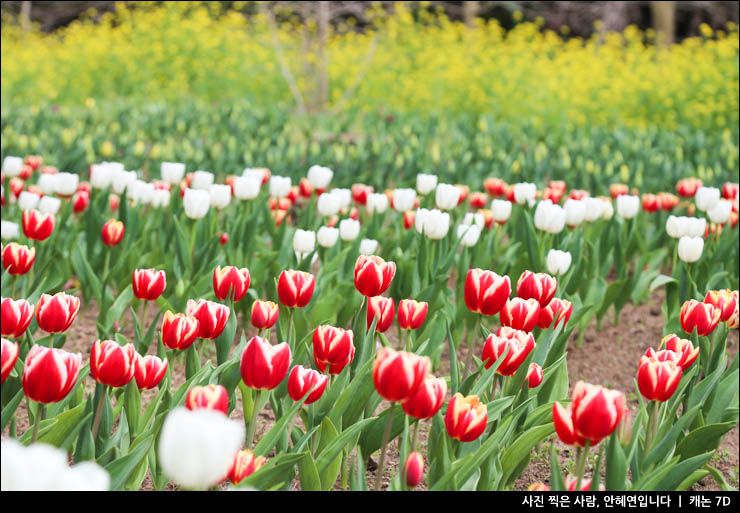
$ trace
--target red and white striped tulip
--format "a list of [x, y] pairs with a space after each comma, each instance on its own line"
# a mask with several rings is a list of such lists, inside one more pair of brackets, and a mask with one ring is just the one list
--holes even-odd
[[496, 370], [497, 373], [504, 376], [513, 376], [535, 346], [535, 341], [534, 336], [530, 333], [503, 326], [495, 333], [489, 334], [484, 343], [482, 354], [482, 359], [485, 363], [485, 367], [489, 368], [502, 358], [502, 360]]
[[36, 318], [39, 328], [49, 333], [61, 333], [67, 330], [74, 321], [78, 313], [80, 305], [80, 299], [75, 296], [69, 295], [64, 292], [59, 292], [53, 295], [42, 294], [37, 303], [36, 308]]
[[19, 244], [15, 242], [11, 242], [2, 249], [2, 264], [4, 269], [11, 275], [24, 275], [30, 270], [34, 263], [36, 252], [35, 248]]
[[466, 306], [472, 312], [488, 316], [494, 315], [500, 311], [506, 303], [511, 292], [511, 284], [508, 276], [500, 276], [492, 271], [484, 270], [477, 268], [469, 270], [466, 277], [464, 293]]
[[152, 301], [156, 300], [164, 291], [166, 287], [166, 276], [165, 271], [152, 269], [137, 269], [133, 272], [132, 279], [132, 288], [135, 297], [141, 300]]
[[553, 406], [553, 420], [556, 432], [562, 442], [569, 445], [584, 446], [587, 442], [592, 446], [596, 445], [603, 439], [609, 436], [618, 426], [626, 411], [626, 402], [624, 393], [580, 381], [573, 388], [571, 404], [566, 408], [556, 401]]
[[299, 401], [305, 397], [306, 398], [304, 404], [308, 405], [318, 400], [323, 394], [328, 383], [328, 376], [320, 373], [318, 371], [304, 367], [300, 365], [295, 365], [291, 371], [288, 378], [288, 392], [291, 398], [295, 401]]
[[380, 296], [369, 297], [367, 312], [367, 327], [369, 329], [375, 319], [377, 319], [376, 328], [376, 332], [382, 333], [388, 330], [392, 323], [394, 318], [395, 310], [394, 300], [392, 298]]
[[53, 214], [49, 213], [44, 213], [35, 209], [30, 210], [25, 210], [22, 215], [22, 224], [24, 233], [26, 237], [33, 240], [42, 241], [48, 238], [53, 232], [55, 225], [55, 218]]
[[314, 360], [317, 368], [322, 372], [327, 372], [335, 375], [341, 373], [346, 366], [352, 362], [355, 354], [355, 348], [353, 342], [353, 334], [352, 330], [346, 330], [328, 325], [320, 325], [315, 330], [313, 334], [313, 344]]
[[154, 355], [150, 355], [142, 356], [137, 353], [135, 359], [135, 371], [134, 375], [138, 389], [151, 389], [159, 385], [168, 370], [168, 362], [166, 358], [163, 360]]
[[223, 331], [228, 321], [231, 312], [228, 306], [202, 299], [197, 301], [192, 300], [188, 300], [187, 307], [187, 315], [194, 317], [198, 320], [198, 337], [206, 339], [215, 339], [219, 337]]
[[136, 350], [132, 344], [120, 345], [115, 341], [111, 340], [96, 340], [93, 345], [90, 356], [90, 374], [96, 381], [104, 385], [114, 387], [121, 387], [127, 385], [134, 376], [135, 370], [135, 364], [137, 356]]
[[72, 199], [72, 208], [74, 213], [77, 214], [84, 212], [89, 206], [90, 202], [90, 194], [85, 190], [79, 190], [74, 193]]
[[725, 322], [729, 320], [738, 307], [737, 294], [729, 289], [725, 289], [723, 290], [713, 290], [707, 292], [704, 299], [704, 303], [710, 304], [720, 310], [720, 321]]
[[526, 379], [529, 389], [536, 388], [542, 383], [544, 377], [543, 368], [535, 362], [531, 362], [529, 367]]
[[547, 306], [554, 296], [557, 289], [557, 279], [545, 273], [536, 273], [526, 270], [521, 275], [517, 283], [517, 289], [516, 293], [517, 297], [524, 299], [534, 298], [538, 301], [541, 307]]
[[0, 351], [1, 363], [0, 382], [4, 383], [11, 373], [19, 357], [19, 345], [2, 337]]
[[549, 303], [546, 307], [541, 307], [538, 318], [537, 326], [543, 329], [551, 328], [555, 329], [562, 321], [564, 327], [566, 325], [572, 315], [573, 307], [572, 302], [555, 297]]
[[125, 227], [122, 221], [110, 219], [103, 226], [101, 233], [101, 238], [104, 244], [110, 247], [117, 246], [121, 241], [125, 233]]
[[221, 385], [210, 384], [206, 386], [198, 386], [194, 387], [187, 392], [185, 400], [185, 407], [190, 410], [205, 409], [222, 412], [224, 415], [228, 414], [229, 399], [227, 390]]
[[669, 334], [662, 339], [660, 347], [677, 353], [681, 353], [679, 364], [685, 372], [695, 361], [699, 357], [700, 347], [694, 347], [691, 341], [687, 339], [682, 339], [674, 334]]
[[45, 404], [58, 402], [65, 398], [76, 384], [82, 362], [82, 358], [79, 353], [73, 354], [63, 350], [34, 345], [29, 351], [26, 357], [22, 378], [22, 382], [25, 395], [31, 400]]
[[638, 388], [645, 399], [664, 402], [671, 398], [679, 385], [683, 372], [680, 363], [681, 354], [668, 350], [663, 350], [656, 352], [650, 347], [647, 353], [641, 357], [637, 373]]
[[254, 389], [271, 390], [277, 387], [287, 375], [291, 361], [291, 351], [289, 345], [285, 342], [272, 346], [267, 340], [254, 335], [247, 343], [241, 356], [240, 365], [241, 376], [247, 386]]
[[433, 417], [439, 410], [443, 404], [447, 391], [447, 386], [445, 380], [441, 378], [437, 378], [432, 375], [427, 375], [421, 384], [414, 393], [402, 402], [402, 407], [405, 413], [410, 416], [419, 419], [425, 419]]
[[258, 329], [271, 329], [277, 321], [279, 316], [279, 308], [277, 304], [271, 301], [255, 300], [252, 305], [251, 312], [251, 324]]
[[402, 329], [411, 330], [415, 330], [421, 327], [427, 317], [428, 309], [428, 303], [416, 301], [412, 299], [402, 299], [398, 305], [398, 324]]
[[475, 440], [481, 436], [486, 428], [488, 418], [486, 405], [482, 403], [477, 395], [470, 395], [465, 397], [461, 394], [457, 393], [451, 399], [448, 404], [445, 416], [445, 425], [448, 435], [452, 438], [464, 442], [470, 442]]
[[404, 464], [403, 471], [405, 477], [406, 485], [413, 488], [419, 485], [423, 479], [424, 471], [424, 457], [418, 452], [413, 450], [408, 456]]
[[395, 262], [388, 262], [376, 255], [360, 255], [356, 262], [354, 272], [354, 280], [356, 289], [363, 295], [367, 297], [371, 297], [378, 296], [388, 289], [395, 275], [396, 270], [396, 266]]
[[702, 186], [702, 181], [696, 178], [686, 178], [678, 181], [676, 187], [676, 192], [681, 196], [685, 198], [690, 198], [694, 196], [699, 188]]
[[192, 316], [181, 313], [174, 313], [168, 310], [164, 313], [161, 330], [162, 342], [167, 348], [172, 349], [185, 350], [193, 343], [198, 336], [199, 330], [199, 323], [198, 319]]
[[521, 331], [531, 332], [538, 323], [541, 308], [539, 302], [534, 298], [524, 299], [516, 297], [507, 301], [500, 313], [500, 319], [503, 326], [507, 326]]
[[240, 301], [246, 295], [251, 283], [251, 277], [248, 268], [239, 268], [232, 266], [219, 266], [214, 269], [213, 276], [213, 287], [216, 297], [222, 300], [230, 299], [236, 302]]
[[414, 395], [423, 382], [430, 368], [430, 362], [428, 358], [404, 351], [396, 351], [390, 348], [384, 347], [379, 349], [373, 367], [373, 379], [376, 390], [381, 397], [392, 402], [401, 402]]
[[682, 306], [680, 313], [680, 320], [682, 328], [686, 333], [691, 334], [695, 329], [699, 336], [706, 336], [712, 333], [720, 321], [722, 311], [711, 304], [697, 301], [692, 299], [685, 302]]
[[310, 301], [314, 292], [315, 286], [315, 280], [314, 276], [307, 272], [291, 270], [286, 270], [281, 272], [278, 280], [277, 289], [279, 299], [282, 304], [287, 307], [296, 307], [301, 308], [306, 306]]
[[18, 338], [24, 335], [33, 318], [34, 306], [24, 299], [13, 300], [12, 298], [2, 298], [0, 311], [1, 315], [1, 321], [0, 326], [3, 337], [11, 337]]
[[230, 482], [236, 485], [260, 469], [268, 460], [262, 456], [257, 456], [249, 449], [243, 449], [238, 452], [236, 456], [233, 464], [228, 474], [228, 478]]

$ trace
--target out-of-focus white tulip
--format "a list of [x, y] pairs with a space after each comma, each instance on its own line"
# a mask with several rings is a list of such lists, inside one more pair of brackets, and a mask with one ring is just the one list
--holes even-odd
[[429, 193], [433, 191], [437, 186], [438, 179], [437, 175], [421, 173], [416, 176], [416, 189], [418, 193], [424, 195]]
[[544, 200], [539, 202], [535, 211], [534, 220], [534, 224], [537, 229], [553, 234], [559, 233], [564, 229], [566, 221], [566, 214], [565, 209], [555, 204], [550, 200]]
[[265, 170], [261, 168], [245, 168], [242, 173], [242, 176], [257, 179], [261, 185], [265, 176]]
[[585, 205], [582, 201], [569, 198], [564, 204], [564, 207], [566, 215], [566, 225], [573, 227], [580, 225], [584, 221], [585, 215]]
[[142, 180], [137, 180], [132, 184], [128, 186], [128, 194], [129, 198], [138, 203], [144, 205], [148, 205], [152, 203], [155, 192], [155, 188], [153, 184]]
[[342, 188], [336, 188], [331, 191], [332, 195], [336, 196], [339, 200], [340, 210], [344, 211], [349, 207], [352, 201], [352, 194], [350, 189]]
[[371, 193], [367, 195], [366, 209], [370, 213], [383, 213], [387, 210], [389, 203], [388, 198], [385, 194], [379, 193]]
[[63, 473], [59, 484], [59, 490], [70, 491], [108, 491], [110, 488], [110, 476], [106, 470], [94, 462], [85, 461], [72, 466]]
[[340, 221], [339, 226], [339, 234], [340, 238], [344, 241], [352, 241], [356, 239], [359, 235], [360, 229], [360, 225], [359, 221], [349, 218]]
[[398, 212], [405, 212], [414, 208], [414, 204], [416, 199], [416, 192], [414, 189], [402, 188], [400, 189], [395, 189], [393, 193], [393, 208]]
[[428, 210], [423, 208], [416, 211], [415, 220], [415, 227], [417, 231], [431, 239], [436, 240], [444, 238], [448, 234], [450, 223], [450, 217], [448, 213], [435, 209]]
[[707, 212], [713, 208], [719, 201], [721, 196], [719, 188], [707, 187], [701, 186], [696, 193], [694, 199], [697, 209], [704, 212]]
[[362, 239], [359, 248], [359, 253], [362, 255], [372, 255], [376, 253], [379, 245], [377, 240], [371, 239]]
[[316, 243], [316, 233], [313, 231], [297, 229], [293, 238], [293, 248], [300, 262], [303, 258], [308, 254], [314, 251]]
[[585, 209], [584, 213], [584, 217], [585, 221], [589, 222], [593, 222], [601, 218], [603, 214], [604, 205], [604, 201], [597, 198], [590, 197], [586, 197], [581, 200], [583, 204]]
[[201, 170], [197, 170], [191, 174], [190, 188], [198, 190], [204, 190], [208, 191], [214, 182], [214, 175], [212, 172]]
[[183, 198], [183, 205], [186, 216], [192, 219], [202, 219], [207, 213], [210, 206], [210, 195], [208, 191], [192, 189], [189, 188], [185, 190]]
[[611, 198], [606, 198], [597, 198], [602, 202], [602, 206], [603, 210], [602, 211], [601, 218], [605, 220], [611, 220], [614, 214], [614, 209]]
[[39, 201], [37, 207], [41, 212], [47, 213], [55, 215], [57, 214], [61, 206], [61, 200], [53, 196], [44, 195]]
[[475, 245], [478, 241], [481, 233], [481, 228], [476, 224], [466, 225], [462, 224], [458, 225], [456, 234], [458, 239], [460, 239], [460, 244], [465, 247], [471, 247]]
[[2, 174], [9, 177], [13, 177], [17, 176], [21, 173], [23, 166], [23, 160], [21, 157], [13, 156], [7, 156], [3, 159], [2, 166]]
[[156, 208], [163, 208], [168, 206], [170, 202], [171, 196], [170, 191], [163, 189], [155, 189], [151, 201], [151, 205]]
[[261, 187], [261, 179], [253, 176], [238, 176], [240, 177], [235, 177], [232, 183], [233, 187], [234, 196], [240, 200], [250, 200], [254, 199], [259, 195]]
[[493, 199], [491, 205], [491, 213], [493, 220], [501, 224], [506, 222], [510, 218], [512, 210], [512, 204], [509, 200]]
[[158, 453], [163, 472], [175, 483], [189, 489], [206, 489], [220, 482], [228, 472], [244, 440], [244, 428], [242, 423], [228, 418], [220, 412], [207, 409], [188, 410], [179, 406], [167, 415], [160, 435]]
[[333, 171], [327, 167], [314, 165], [309, 168], [307, 175], [307, 178], [313, 187], [317, 189], [326, 190], [333, 177]]
[[678, 255], [681, 260], [688, 263], [692, 263], [698, 261], [703, 253], [704, 241], [702, 237], [692, 237], [684, 236], [679, 239], [678, 248]]
[[732, 204], [729, 200], [720, 199], [716, 204], [707, 211], [707, 215], [712, 223], [721, 224], [727, 223], [730, 217], [730, 214], [732, 210]]
[[4, 220], [0, 220], [0, 237], [4, 240], [10, 240], [17, 239], [20, 234], [19, 227], [18, 223], [13, 222]]
[[687, 217], [686, 220], [684, 235], [691, 237], [703, 237], [706, 230], [706, 226], [707, 222], [705, 218]]
[[127, 171], [123, 170], [125, 171], [120, 171], [114, 174], [112, 182], [112, 188], [115, 193], [121, 195], [130, 186], [137, 180], [137, 171]]
[[185, 175], [186, 167], [184, 163], [168, 162], [162, 162], [160, 168], [161, 177], [164, 182], [174, 185], [180, 183], [183, 179]]
[[702, 218], [679, 216], [674, 216], [670, 215], [666, 222], [666, 231], [670, 237], [679, 239], [684, 236], [691, 237], [703, 237], [706, 229], [706, 219]]
[[210, 196], [210, 204], [218, 210], [222, 210], [229, 205], [231, 198], [231, 189], [229, 185], [223, 184], [215, 184], [210, 186], [208, 191]]
[[684, 230], [681, 217], [670, 215], [666, 222], [666, 231], [669, 236], [673, 238], [679, 238], [684, 235]]
[[548, 272], [553, 275], [561, 275], [567, 272], [572, 262], [572, 257], [570, 252], [552, 249], [547, 253], [546, 263]]
[[17, 203], [18, 207], [22, 210], [30, 210], [36, 208], [41, 198], [40, 195], [29, 191], [22, 191], [18, 197]]
[[616, 198], [616, 211], [619, 216], [625, 219], [630, 219], [635, 217], [639, 211], [640, 203], [640, 198], [636, 195], [621, 195]]
[[485, 218], [483, 214], [479, 213], [468, 212], [465, 215], [462, 222], [462, 225], [468, 226], [473, 224], [477, 226], [481, 229], [485, 226]]
[[76, 192], [79, 182], [79, 175], [73, 173], [62, 172], [52, 175], [57, 177], [54, 185], [54, 192], [59, 195], [67, 197], [71, 196]]
[[339, 235], [339, 231], [337, 228], [325, 226], [323, 226], [318, 229], [317, 237], [319, 245], [325, 248], [329, 248], [334, 246], [337, 242]]
[[121, 172], [125, 171], [124, 164], [117, 162], [100, 162], [102, 163], [92, 164], [90, 171], [90, 182], [93, 188], [102, 189], [110, 187], [114, 178]]
[[535, 200], [536, 196], [537, 189], [535, 184], [531, 183], [518, 183], [514, 185], [514, 197], [517, 204], [528, 204], [529, 206], [533, 205]]
[[45, 194], [54, 194], [56, 190], [57, 186], [57, 174], [47, 174], [43, 173], [38, 176], [37, 187]]
[[269, 186], [269, 192], [271, 197], [277, 198], [281, 198], [286, 196], [290, 193], [291, 185], [291, 179], [288, 177], [284, 177], [274, 175], [270, 177]]
[[320, 215], [327, 217], [334, 216], [339, 212], [340, 206], [340, 200], [339, 196], [334, 194], [325, 192], [320, 195], [317, 201], [317, 209]]
[[454, 185], [441, 183], [437, 185], [435, 195], [435, 202], [438, 209], [445, 210], [449, 210], [455, 208], [458, 204], [460, 196], [460, 189]]

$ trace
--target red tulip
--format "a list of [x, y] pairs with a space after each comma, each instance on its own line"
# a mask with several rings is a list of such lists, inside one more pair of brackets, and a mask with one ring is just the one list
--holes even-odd
[[441, 378], [437, 378], [428, 374], [414, 393], [402, 402], [402, 408], [406, 414], [418, 419], [425, 419], [433, 417], [440, 409], [446, 396], [447, 388], [445, 380]]
[[34, 306], [24, 299], [13, 300], [12, 298], [1, 298], [1, 321], [0, 326], [3, 337], [11, 337], [18, 338], [24, 335], [33, 318]]
[[66, 397], [75, 385], [83, 359], [79, 353], [74, 354], [58, 349], [34, 345], [29, 351], [26, 357], [22, 378], [22, 382], [25, 394], [28, 398], [37, 402], [46, 404], [60, 401]]
[[720, 320], [722, 311], [711, 304], [699, 302], [693, 299], [683, 303], [680, 313], [680, 319], [681, 325], [684, 331], [690, 335], [695, 329], [699, 336], [707, 336], [713, 332]]
[[75, 192], [72, 198], [72, 206], [73, 212], [77, 214], [85, 211], [88, 207], [90, 203], [90, 196], [88, 192], [84, 190], [79, 190]]
[[721, 193], [723, 198], [729, 200], [734, 200], [738, 195], [739, 187], [738, 183], [725, 182], [721, 189]]
[[198, 337], [206, 339], [215, 339], [219, 337], [223, 331], [229, 318], [231, 312], [228, 306], [202, 299], [197, 301], [192, 300], [188, 300], [187, 307], [187, 315], [194, 317], [198, 320]]
[[121, 241], [125, 232], [125, 227], [122, 221], [120, 221], [113, 219], [109, 219], [103, 226], [101, 233], [101, 238], [104, 244], [111, 247], [118, 245]]
[[246, 268], [239, 268], [232, 266], [221, 267], [219, 266], [214, 269], [213, 276], [213, 287], [216, 297], [223, 301], [229, 298], [236, 302], [240, 301], [248, 291], [251, 281], [249, 270]]
[[378, 296], [388, 289], [394, 277], [396, 270], [396, 264], [393, 262], [386, 262], [381, 257], [374, 255], [360, 255], [356, 262], [354, 272], [354, 278], [355, 286], [360, 293], [367, 297], [371, 297]]
[[694, 196], [699, 188], [702, 186], [702, 181], [696, 178], [686, 178], [678, 181], [676, 186], [676, 190], [679, 195], [686, 198], [690, 198]]
[[37, 170], [43, 162], [43, 157], [36, 155], [27, 155], [24, 159], [24, 164], [28, 165], [31, 169], [33, 171]]
[[287, 375], [291, 360], [291, 351], [289, 345], [285, 342], [272, 346], [269, 342], [258, 336], [254, 336], [247, 343], [241, 357], [240, 367], [242, 379], [247, 386], [254, 389], [271, 390], [277, 387]]
[[122, 387], [129, 383], [134, 376], [135, 370], [135, 363], [137, 354], [133, 345], [129, 344], [122, 346], [115, 341], [111, 340], [97, 340], [93, 345], [90, 356], [90, 374], [96, 381], [104, 385], [115, 387]]
[[428, 303], [424, 302], [420, 302], [410, 299], [404, 299], [399, 302], [398, 309], [398, 324], [402, 329], [415, 330], [419, 328], [425, 321], [428, 311]]
[[315, 370], [306, 368], [300, 365], [295, 365], [291, 371], [288, 378], [288, 392], [291, 398], [296, 402], [306, 397], [304, 404], [308, 405], [318, 400], [323, 394], [328, 383], [328, 376], [322, 374]]
[[367, 327], [369, 329], [373, 322], [377, 317], [376, 331], [381, 333], [386, 331], [391, 325], [393, 321], [395, 310], [394, 300], [391, 298], [381, 296], [369, 297], [367, 312]]
[[166, 276], [165, 271], [152, 269], [137, 269], [133, 272], [132, 281], [132, 285], [134, 296], [141, 300], [153, 301], [157, 299], [164, 291], [166, 287]]
[[527, 299], [533, 298], [538, 301], [541, 307], [546, 307], [553, 298], [557, 288], [557, 279], [545, 273], [533, 273], [530, 271], [524, 271], [517, 282], [517, 290], [516, 294], [518, 298]]
[[498, 178], [488, 178], [483, 181], [483, 186], [486, 191], [490, 196], [497, 197], [505, 195], [508, 186], [506, 182]]
[[[299, 182], [298, 191], [300, 196], [304, 198], [310, 198], [313, 192], [313, 186], [308, 179], [304, 177]], [[317, 192], [318, 194], [318, 189]]]
[[[567, 190], [567, 184], [565, 181], [561, 180], [550, 180], [548, 183], [548, 187], [552, 189], [561, 192], [563, 195]], [[574, 198], [577, 199], [579, 198]]]
[[465, 202], [468, 197], [470, 190], [470, 189], [467, 185], [461, 184], [455, 184], [455, 185], [458, 189], [459, 193], [458, 202], [457, 204], [460, 205]]
[[574, 387], [571, 404], [566, 408], [556, 401], [553, 406], [553, 420], [556, 432], [563, 443], [570, 445], [583, 446], [588, 442], [592, 446], [597, 444], [603, 439], [607, 437], [616, 429], [625, 413], [626, 408], [624, 393], [579, 381]]
[[362, 205], [366, 205], [367, 199], [368, 194], [372, 193], [374, 188], [363, 184], [353, 184], [351, 188], [352, 194], [353, 199], [355, 203]]
[[315, 330], [313, 336], [313, 344], [314, 360], [317, 368], [322, 372], [327, 372], [331, 374], [340, 374], [345, 367], [352, 362], [355, 354], [355, 348], [353, 342], [353, 334], [352, 330], [346, 330], [328, 325], [320, 325]]
[[228, 478], [234, 485], [239, 484], [242, 480], [251, 475], [261, 468], [268, 460], [262, 456], [257, 456], [249, 449], [243, 449], [237, 453], [233, 464], [228, 474]]
[[194, 387], [187, 392], [185, 400], [185, 407], [190, 410], [207, 409], [221, 412], [226, 415], [228, 414], [229, 402], [228, 391], [221, 385], [210, 384], [206, 386], [198, 386]]
[[540, 306], [537, 300], [532, 298], [526, 300], [516, 297], [508, 301], [500, 313], [500, 319], [503, 326], [508, 326], [522, 331], [531, 332], [537, 324], [539, 318]]
[[645, 399], [665, 402], [673, 396], [680, 382], [683, 373], [680, 364], [681, 353], [677, 353], [667, 350], [663, 350], [656, 353], [651, 347], [641, 359], [637, 374], [638, 388]]
[[11, 275], [22, 275], [27, 273], [34, 264], [36, 252], [35, 248], [12, 242], [2, 248], [2, 264], [4, 269]]
[[228, 233], [225, 232], [220, 235], [219, 240], [220, 245], [224, 246], [225, 245], [227, 244], [229, 240], [229, 236]]
[[430, 367], [430, 363], [428, 358], [403, 351], [398, 352], [392, 349], [384, 347], [379, 349], [373, 367], [373, 378], [376, 390], [381, 397], [392, 402], [401, 402], [412, 396], [424, 380]]
[[644, 211], [651, 213], [653, 213], [659, 210], [661, 206], [659, 198], [656, 194], [647, 193], [642, 195], [642, 206]]
[[315, 280], [314, 276], [307, 272], [290, 270], [286, 270], [281, 272], [278, 280], [277, 289], [279, 299], [282, 304], [287, 307], [305, 307], [310, 301], [314, 292], [315, 286]]
[[504, 326], [499, 329], [496, 334], [491, 333], [485, 340], [482, 353], [482, 359], [485, 363], [485, 367], [489, 368], [500, 359], [503, 358], [496, 370], [497, 373], [504, 376], [509, 376], [513, 375], [524, 361], [535, 346], [535, 341], [532, 334], [521, 331]]
[[565, 327], [570, 318], [573, 310], [573, 306], [571, 302], [557, 298], [553, 298], [546, 307], [541, 308], [538, 317], [537, 326], [543, 329], [546, 329], [552, 327], [554, 329], [562, 322]]
[[470, 204], [472, 208], [479, 209], [485, 208], [488, 199], [485, 193], [479, 192], [473, 192], [470, 196]]
[[543, 370], [541, 366], [536, 363], [532, 362], [529, 367], [528, 372], [526, 379], [529, 388], [536, 388], [542, 383], [544, 376]]
[[199, 330], [199, 324], [198, 319], [192, 316], [180, 313], [176, 314], [168, 310], [164, 313], [161, 330], [162, 341], [164, 345], [170, 349], [176, 349], [183, 350], [188, 348], [195, 340], [198, 336]]
[[403, 213], [403, 223], [404, 229], [408, 230], [415, 226], [415, 212], [413, 211], [407, 211]]
[[39, 328], [49, 333], [60, 333], [67, 330], [75, 319], [78, 313], [80, 305], [80, 300], [76, 296], [69, 295], [64, 292], [60, 292], [53, 295], [46, 294], [42, 294], [37, 303], [36, 308], [36, 317]]
[[710, 304], [720, 310], [720, 322], [726, 322], [731, 318], [734, 312], [738, 307], [738, 303], [737, 296], [729, 289], [725, 289], [723, 290], [713, 290], [707, 292], [704, 299], [704, 303]]
[[543, 190], [543, 199], [548, 199], [552, 201], [552, 203], [557, 204], [560, 202], [564, 193], [562, 191], [548, 187]]
[[670, 211], [677, 206], [679, 202], [679, 198], [675, 195], [670, 193], [664, 192], [659, 192], [657, 195], [660, 204], [660, 208], [664, 211]]
[[120, 198], [118, 195], [114, 194], [110, 193], [112, 194], [109, 194], [109, 207], [111, 211], [117, 211], [119, 207], [120, 203]]
[[251, 314], [251, 322], [254, 327], [258, 329], [269, 329], [273, 327], [278, 320], [279, 312], [279, 308], [276, 303], [269, 301], [255, 300], [252, 305]]
[[22, 223], [24, 234], [30, 239], [40, 241], [47, 239], [53, 232], [55, 225], [55, 218], [53, 214], [49, 213], [44, 213], [38, 210], [34, 209], [24, 211], [22, 215]]
[[424, 457], [418, 452], [414, 451], [409, 454], [403, 468], [403, 472], [405, 476], [407, 486], [413, 488], [419, 485], [423, 479], [424, 469]]
[[508, 276], [501, 277], [494, 272], [475, 268], [468, 271], [465, 284], [465, 302], [468, 309], [473, 312], [488, 316], [494, 315], [502, 309], [506, 302], [511, 292], [511, 284]]
[[470, 395], [466, 397], [457, 392], [451, 399], [448, 404], [445, 416], [445, 426], [449, 436], [454, 439], [464, 442], [470, 442], [475, 440], [481, 436], [486, 429], [488, 418], [486, 405], [481, 403], [477, 395]]
[[135, 367], [135, 372], [134, 374], [138, 389], [151, 389], [159, 385], [166, 373], [168, 368], [168, 362], [166, 358], [163, 360], [156, 356], [152, 355], [141, 356], [137, 353], [134, 361]]
[[1, 342], [1, 348], [0, 352], [1, 362], [0, 383], [4, 383], [11, 373], [19, 357], [19, 345], [2, 337]]
[[684, 371], [686, 370], [695, 362], [699, 355], [700, 349], [697, 345], [696, 349], [690, 340], [680, 338], [674, 334], [670, 334], [663, 338], [660, 346], [663, 347], [667, 350], [682, 354], [679, 363]]

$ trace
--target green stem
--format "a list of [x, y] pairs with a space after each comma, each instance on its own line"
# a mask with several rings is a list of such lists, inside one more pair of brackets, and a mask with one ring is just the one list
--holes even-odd
[[46, 405], [42, 403], [39, 403], [37, 409], [34, 421], [32, 436], [32, 443], [36, 442], [38, 438], [38, 435], [41, 421], [45, 415]]
[[650, 407], [649, 415], [649, 419], [648, 430], [646, 434], [645, 440], [645, 444], [643, 452], [644, 456], [647, 457], [648, 452], [651, 447], [655, 437], [657, 431], [659, 416], [659, 411], [660, 403], [657, 401], [653, 401]]
[[417, 419], [417, 421], [414, 425], [412, 433], [411, 450], [412, 453], [416, 450], [417, 438], [419, 426], [421, 421]]
[[256, 395], [252, 413], [248, 426], [246, 442], [247, 441], [246, 447], [251, 449], [256, 430], [257, 418], [265, 403], [269, 395], [269, 391], [258, 390]]
[[380, 459], [377, 471], [374, 490], [379, 492], [384, 470], [386, 453], [387, 447], [390, 437], [392, 427], [393, 415], [393, 406], [392, 406], [387, 418], [382, 440], [382, 445]]
[[98, 401], [96, 407], [95, 414], [92, 427], [92, 436], [93, 440], [96, 440], [98, 434], [104, 408], [105, 400], [107, 393], [107, 388], [105, 385], [101, 385]]
[[583, 478], [588, 451], [590, 443], [587, 441], [584, 447], [577, 449], [576, 464], [576, 476], [577, 478], [575, 491], [580, 491]]

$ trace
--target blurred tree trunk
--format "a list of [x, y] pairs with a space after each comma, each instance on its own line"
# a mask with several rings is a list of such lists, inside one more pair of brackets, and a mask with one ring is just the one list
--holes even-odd
[[675, 40], [675, 1], [651, 1], [651, 10], [653, 18], [653, 24], [657, 34], [657, 40], [659, 45], [671, 46]]
[[20, 19], [20, 23], [23, 30], [26, 31], [30, 30], [31, 24], [31, 19], [32, 1], [21, 1]]
[[478, 1], [463, 1], [463, 19], [465, 23], [468, 27], [475, 27], [475, 20], [478, 14], [480, 9], [480, 5]]

